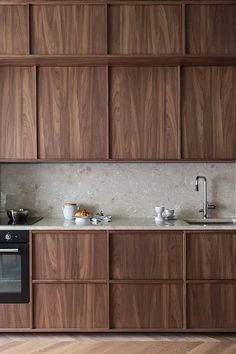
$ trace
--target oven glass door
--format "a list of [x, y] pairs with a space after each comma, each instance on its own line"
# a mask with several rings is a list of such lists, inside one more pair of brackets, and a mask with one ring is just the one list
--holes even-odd
[[21, 303], [29, 301], [29, 273], [28, 244], [17, 244], [13, 243], [9, 244], [3, 243], [5, 244], [0, 244], [0, 303]]

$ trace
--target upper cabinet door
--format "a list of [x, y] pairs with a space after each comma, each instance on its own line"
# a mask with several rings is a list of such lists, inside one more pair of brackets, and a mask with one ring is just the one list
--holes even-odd
[[189, 159], [236, 159], [236, 67], [187, 67], [183, 69], [183, 80], [182, 84], [183, 90], [183, 109], [182, 113], [183, 125], [182, 129], [183, 135], [183, 157]]
[[181, 5], [111, 5], [109, 9], [109, 17], [110, 21], [109, 26], [109, 50], [111, 54], [174, 54], [181, 53]]
[[163, 67], [113, 67], [111, 71], [111, 105], [110, 109], [111, 129], [111, 151], [113, 159], [122, 159], [126, 160], [139, 159], [153, 160], [164, 159], [175, 159], [179, 158], [179, 125], [178, 102], [178, 75], [177, 68]]
[[1, 5], [0, 8], [0, 54], [29, 54], [29, 11], [28, 6], [11, 6]]
[[107, 67], [39, 67], [39, 90], [38, 94], [39, 110], [39, 150], [40, 158], [47, 159], [68, 159], [77, 160], [98, 159], [102, 160], [108, 158], [107, 106], [106, 108], [107, 96]]
[[1, 66], [0, 69], [0, 159], [37, 159], [36, 121], [36, 88], [35, 67], [5, 67]]
[[106, 11], [105, 6], [101, 5], [41, 5], [32, 7], [32, 54], [105, 54], [107, 46], [106, 43]]
[[228, 5], [230, 4], [222, 5], [211, 4], [209, 5], [188, 5], [186, 9], [187, 43], [187, 53], [192, 54], [236, 54], [236, 5]]

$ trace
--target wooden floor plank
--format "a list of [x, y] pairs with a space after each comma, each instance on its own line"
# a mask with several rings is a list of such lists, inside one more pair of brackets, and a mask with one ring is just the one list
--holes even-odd
[[235, 343], [228, 341], [224, 341], [226, 342], [216, 343], [202, 343], [196, 348], [195, 348], [188, 353], [190, 354], [235, 354], [236, 352], [236, 343]]
[[[89, 342], [79, 342], [75, 343], [71, 343], [59, 348], [53, 347], [55, 348], [44, 348], [44, 350], [40, 350], [40, 353], [55, 354], [99, 354], [139, 354], [187, 354], [193, 349], [200, 345], [200, 343], [194, 343], [186, 342], [177, 344], [172, 342], [171, 343], [165, 342], [125, 342]], [[38, 353], [37, 350], [33, 352], [34, 354]]]

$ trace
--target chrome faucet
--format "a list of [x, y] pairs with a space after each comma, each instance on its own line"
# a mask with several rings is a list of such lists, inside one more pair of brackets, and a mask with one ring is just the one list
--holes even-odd
[[203, 208], [199, 210], [199, 212], [203, 212], [203, 218], [206, 219], [208, 218], [208, 210], [210, 209], [214, 209], [217, 207], [213, 204], [210, 204], [207, 199], [207, 178], [204, 176], [197, 176], [196, 178], [195, 187], [196, 191], [199, 191], [199, 180], [202, 179], [203, 181]]

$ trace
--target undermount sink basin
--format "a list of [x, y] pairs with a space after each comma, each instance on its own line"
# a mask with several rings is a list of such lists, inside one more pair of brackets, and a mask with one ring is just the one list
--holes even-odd
[[216, 219], [210, 218], [208, 219], [185, 219], [184, 221], [189, 224], [192, 225], [228, 225], [235, 225], [236, 227], [236, 218], [220, 218]]

